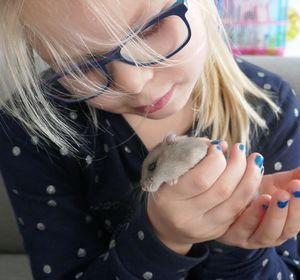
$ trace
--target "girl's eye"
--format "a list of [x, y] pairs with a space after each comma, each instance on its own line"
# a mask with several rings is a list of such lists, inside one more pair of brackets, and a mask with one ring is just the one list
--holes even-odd
[[139, 36], [143, 39], [145, 39], [157, 33], [158, 33], [162, 26], [164, 22], [164, 20], [165, 19], [161, 20], [156, 24], [151, 26], [142, 32]]

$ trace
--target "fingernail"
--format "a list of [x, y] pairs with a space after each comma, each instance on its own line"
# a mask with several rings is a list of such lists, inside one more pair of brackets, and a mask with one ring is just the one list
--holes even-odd
[[257, 155], [255, 159], [255, 163], [260, 169], [263, 165], [264, 161], [264, 157], [260, 155]]
[[239, 147], [240, 150], [244, 152], [245, 150], [245, 145], [244, 144], [240, 144]]
[[300, 191], [297, 191], [293, 192], [294, 197], [299, 198], [300, 198]]
[[211, 141], [212, 146], [213, 145], [217, 145], [220, 144], [221, 141], [219, 140], [215, 140]]
[[222, 147], [220, 145], [216, 145], [216, 149], [219, 151], [222, 151]]
[[285, 200], [287, 201], [279, 201], [277, 202], [277, 206], [280, 208], [285, 208], [287, 205], [289, 201], [290, 200]]

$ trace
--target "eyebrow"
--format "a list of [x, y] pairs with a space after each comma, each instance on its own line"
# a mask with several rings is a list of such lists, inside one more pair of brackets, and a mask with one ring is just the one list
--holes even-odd
[[[172, 1], [165, 0], [167, 1], [162, 1], [162, 5], [158, 10], [158, 12], [156, 12], [152, 15], [148, 16], [147, 19], [141, 19], [139, 23], [135, 25], [134, 23], [136, 22], [137, 15], [139, 15], [143, 13], [142, 11], [145, 9], [141, 4], [141, 8], [137, 10], [137, 12], [133, 15], [131, 20], [129, 21], [128, 25], [134, 32], [134, 30], [139, 28], [146, 24], [161, 13], [162, 11], [171, 5], [172, 4], [168, 4]], [[116, 44], [115, 46], [107, 50], [91, 52], [87, 54], [82, 55], [82, 58], [87, 59], [91, 59], [96, 56], [103, 56], [106, 54], [107, 54], [117, 48], [118, 48], [119, 44]], [[175, 0], [173, 0], [174, 3]], [[150, 3], [150, 5], [149, 8], [151, 5]]]

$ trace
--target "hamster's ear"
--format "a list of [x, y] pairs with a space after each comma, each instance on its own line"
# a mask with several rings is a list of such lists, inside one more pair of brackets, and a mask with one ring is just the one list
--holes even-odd
[[178, 141], [176, 141], [177, 135], [175, 133], [171, 133], [167, 135], [163, 141], [163, 143], [166, 143], [168, 145], [173, 144]]

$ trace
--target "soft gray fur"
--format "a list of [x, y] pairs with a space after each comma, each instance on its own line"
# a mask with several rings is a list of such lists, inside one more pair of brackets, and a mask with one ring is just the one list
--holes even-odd
[[[143, 163], [142, 170], [141, 185], [143, 190], [149, 192], [155, 192], [158, 190], [162, 183], [176, 184], [178, 178], [194, 166], [206, 156], [208, 148], [207, 144], [199, 138], [195, 137], [179, 136], [175, 134], [170, 134], [165, 138], [163, 142], [154, 147], [148, 154]], [[148, 169], [153, 169], [152, 171]]]

